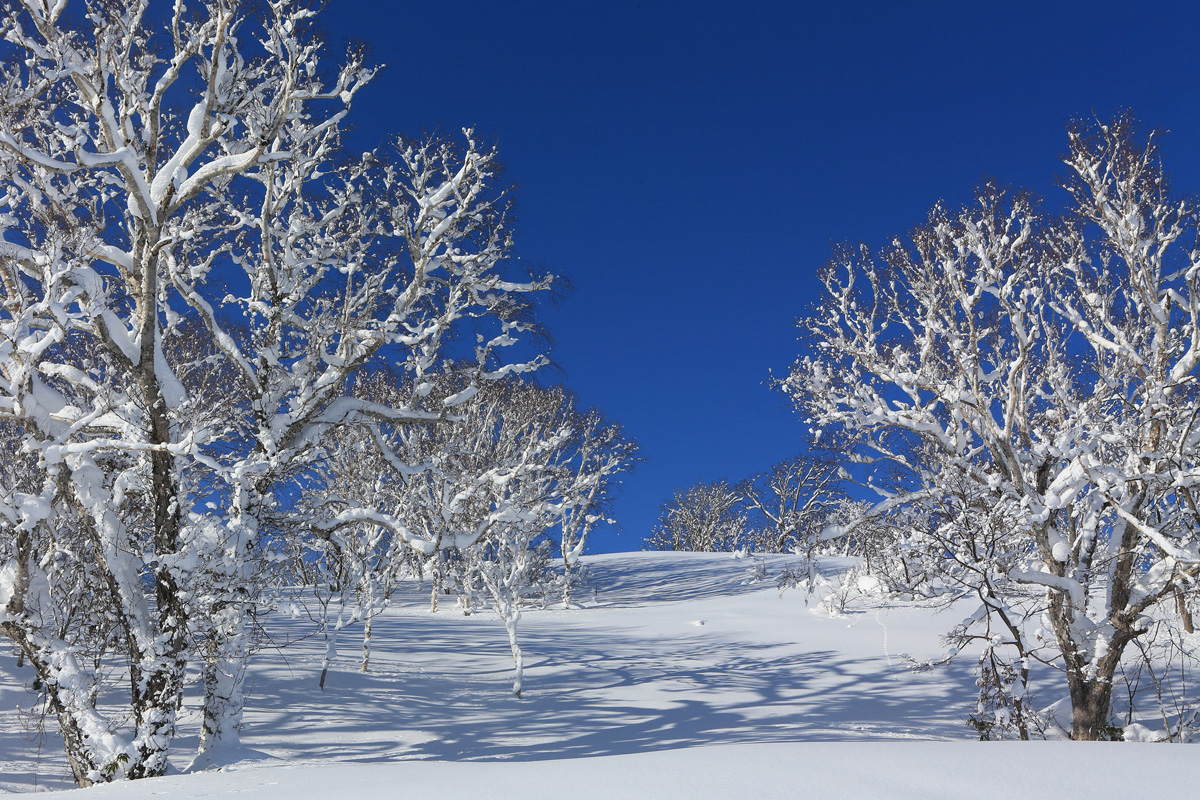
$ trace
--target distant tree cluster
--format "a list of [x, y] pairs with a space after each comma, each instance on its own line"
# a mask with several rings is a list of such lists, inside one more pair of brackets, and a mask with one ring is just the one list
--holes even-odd
[[819, 536], [842, 506], [849, 501], [843, 490], [844, 472], [835, 453], [830, 450], [814, 450], [808, 455], [785, 460], [769, 470], [737, 483], [724, 480], [698, 483], [675, 492], [673, 498], [662, 506], [659, 520], [643, 543], [646, 549], [708, 552], [725, 551], [791, 552], [801, 548], [807, 551], [819, 543]]

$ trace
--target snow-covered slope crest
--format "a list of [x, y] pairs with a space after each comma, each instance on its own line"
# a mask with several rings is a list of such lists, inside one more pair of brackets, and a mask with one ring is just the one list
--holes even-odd
[[[589, 557], [590, 588], [577, 595], [584, 608], [527, 608], [520, 629], [527, 662], [524, 700], [511, 696], [511, 662], [503, 624], [488, 611], [465, 617], [448, 602], [431, 614], [426, 590], [415, 586], [375, 622], [371, 673], [358, 671], [357, 628], [347, 628], [323, 693], [316, 687], [324, 647], [312, 638], [261, 653], [252, 673], [242, 751], [227, 754], [207, 771], [90, 789], [74, 797], [118, 798], [239, 796], [294, 800], [405, 795], [460, 797], [801, 797], [894, 798], [1119, 796], [1123, 792], [1171, 791], [1185, 797], [1200, 783], [1200, 764], [1188, 746], [1043, 742], [1029, 744], [977, 743], [965, 722], [975, 695], [971, 663], [913, 673], [901, 653], [920, 661], [940, 653], [939, 638], [957, 619], [921, 607], [870, 602], [835, 617], [794, 589], [780, 594], [774, 580], [791, 558], [737, 559], [724, 555], [637, 553]], [[21, 687], [28, 678], [7, 655], [0, 657], [0, 792], [67, 787], [51, 725], [39, 759], [12, 709], [31, 701]], [[268, 631], [281, 643], [311, 630], [310, 619], [279, 614], [267, 620]], [[196, 736], [182, 736], [172, 758], [179, 769], [189, 762]], [[191, 696], [184, 722], [196, 730], [195, 697]]]

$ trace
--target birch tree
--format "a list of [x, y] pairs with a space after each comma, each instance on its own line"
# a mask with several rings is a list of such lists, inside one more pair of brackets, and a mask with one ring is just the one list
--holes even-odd
[[828, 517], [834, 512], [843, 497], [840, 485], [842, 479], [840, 463], [832, 452], [812, 452], [780, 462], [767, 471], [739, 484], [737, 488], [747, 510], [752, 513], [757, 523], [752, 526], [752, 535], [759, 549], [771, 552], [785, 552], [803, 546], [811, 550]]
[[[6, 59], [0, 65], [0, 415], [19, 432], [32, 475], [2, 498], [5, 537], [0, 623], [51, 692], [77, 782], [163, 774], [195, 636], [207, 640], [203, 747], [235, 738], [241, 707], [240, 677], [250, 653], [249, 621], [260, 599], [248, 593], [263, 550], [263, 525], [287, 515], [274, 493], [281, 482], [303, 480], [331, 427], [424, 422], [444, 417], [482, 382], [537, 363], [503, 364], [502, 353], [525, 331], [523, 296], [547, 286], [544, 280], [514, 279], [504, 261], [511, 247], [505, 194], [493, 184], [494, 154], [467, 132], [461, 141], [401, 142], [395, 154], [346, 154], [340, 131], [357, 93], [376, 73], [353, 51], [332, 68], [307, 6], [281, 0], [255, 5], [255, 17], [237, 0], [175, 3], [159, 17], [146, 0], [68, 7], [66, 0], [12, 0], [0, 13]], [[92, 703], [97, 678], [42, 612], [72, 591], [63, 580], [87, 581], [85, 592], [112, 620], [113, 639], [128, 661], [128, 707], [108, 715]], [[410, 375], [421, 397], [422, 377], [436, 369], [451, 331], [466, 324], [479, 336], [469, 386], [462, 394], [387, 407], [351, 397], [345, 388], [357, 370], [385, 359]], [[186, 379], [206, 369], [173, 344], [186, 328], [202, 331], [211, 370], [218, 361], [236, 402], [221, 408]], [[45, 568], [68, 536], [86, 542], [90, 568], [70, 574]]]
[[644, 543], [646, 549], [711, 552], [716, 551], [733, 551], [748, 544], [749, 519], [744, 507], [744, 496], [725, 480], [709, 483], [698, 483], [684, 490], [676, 491], [672, 500], [662, 506], [659, 519]]
[[[326, 514], [315, 526], [314, 550], [342, 555], [360, 552], [368, 530], [388, 530], [394, 538], [391, 547], [372, 550], [368, 565], [377, 580], [415, 553], [422, 554], [431, 583], [431, 612], [437, 612], [437, 596], [451, 577], [465, 608], [492, 607], [505, 625], [515, 665], [514, 693], [522, 693], [523, 658], [517, 636], [522, 606], [538, 580], [544, 546], [553, 538], [567, 566], [576, 564], [592, 528], [606, 518], [604, 511], [622, 473], [631, 470], [637, 458], [637, 446], [596, 410], [579, 410], [574, 397], [559, 386], [546, 388], [511, 378], [483, 384], [440, 425], [384, 425], [375, 441], [380, 471], [340, 459], [327, 462], [321, 493], [314, 494], [315, 505]], [[463, 394], [464, 375], [448, 372], [429, 379], [443, 391]], [[373, 396], [404, 395], [406, 387], [382, 380], [367, 390]], [[563, 603], [570, 603], [568, 582]]]
[[[1195, 511], [1197, 372], [1200, 350], [1200, 259], [1195, 248], [1196, 210], [1170, 192], [1154, 137], [1138, 138], [1132, 120], [1122, 117], [1111, 123], [1072, 127], [1066, 185], [1074, 206], [1064, 218], [1048, 215], [1030, 196], [985, 185], [973, 205], [956, 212], [936, 207], [928, 223], [875, 256], [866, 248], [842, 248], [824, 271], [824, 304], [800, 323], [812, 349], [795, 363], [783, 386], [817, 429], [847, 433], [859, 460], [878, 467], [873, 482], [882, 498], [867, 517], [902, 508], [919, 509], [938, 545], [929, 549], [929, 568], [966, 586], [982, 603], [963, 631], [990, 626], [990, 640], [1009, 649], [1017, 673], [1040, 660], [1064, 674], [1072, 708], [1071, 736], [1080, 740], [1110, 737], [1113, 677], [1132, 642], [1148, 632], [1147, 616], [1179, 591], [1191, 591], [1200, 560]], [[1029, 637], [1026, 621], [1049, 632], [1045, 637]]]

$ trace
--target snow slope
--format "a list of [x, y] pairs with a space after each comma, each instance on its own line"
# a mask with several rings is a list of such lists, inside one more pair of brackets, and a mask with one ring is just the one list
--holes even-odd
[[[431, 615], [426, 595], [415, 588], [376, 622], [371, 673], [359, 673], [357, 628], [343, 633], [340, 660], [322, 692], [316, 687], [322, 645], [311, 638], [261, 653], [253, 670], [242, 752], [223, 754], [225, 769], [88, 790], [87, 797], [184, 799], [237, 793], [243, 797], [297, 800], [396, 795], [567, 797], [958, 797], [1011, 797], [1015, 781], [1021, 797], [1068, 797], [1162, 790], [1187, 796], [1200, 781], [1200, 763], [1189, 748], [1169, 745], [975, 742], [963, 719], [971, 711], [974, 688], [970, 662], [914, 673], [902, 653], [920, 661], [939, 654], [939, 636], [957, 621], [954, 614], [900, 605], [865, 607], [834, 617], [793, 589], [780, 595], [772, 579], [753, 581], [753, 562], [722, 555], [639, 553], [590, 557], [592, 592], [581, 593], [585, 608], [530, 610], [520, 627], [527, 665], [524, 700], [511, 696], [511, 661], [502, 624], [488, 611], [465, 617], [448, 602]], [[21, 686], [28, 677], [7, 654], [0, 661], [0, 791], [68, 787], [52, 722], [39, 760], [12, 708], [30, 701]], [[274, 615], [267, 628], [279, 642], [312, 629], [310, 620]], [[184, 716], [193, 734], [179, 739], [173, 762], [185, 767], [196, 742], [194, 716]], [[772, 578], [788, 559], [776, 556], [766, 563]]]

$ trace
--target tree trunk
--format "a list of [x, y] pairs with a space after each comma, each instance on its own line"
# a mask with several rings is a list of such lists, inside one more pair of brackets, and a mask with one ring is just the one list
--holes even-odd
[[[87, 738], [77, 716], [71, 713], [70, 705], [62, 696], [63, 690], [53, 678], [53, 670], [36, 652], [27, 658], [48, 695], [49, 703], [56, 716], [72, 776], [77, 786], [85, 788], [94, 784], [92, 776], [103, 766], [97, 763], [94, 754], [88, 746]], [[31, 646], [25, 633], [16, 624], [4, 623], [0, 628], [17, 646], [19, 655], [25, 657], [25, 648]]]
[[336, 623], [331, 628], [328, 616], [328, 607], [323, 608], [322, 613], [321, 629], [326, 645], [319, 682], [319, 689], [324, 690], [328, 670], [337, 655], [337, 641], [338, 635], [344, 623], [345, 599], [344, 592], [339, 599], [339, 611]]
[[361, 671], [365, 673], [369, 671], [370, 653], [372, 630], [373, 617], [368, 614], [364, 620], [363, 653]]
[[1112, 727], [1109, 722], [1112, 686], [1111, 679], [1105, 680], [1098, 677], [1088, 681], [1072, 682], [1071, 693], [1073, 719], [1072, 730], [1072, 739], [1082, 741], [1108, 740], [1112, 738]]
[[521, 699], [523, 684], [523, 655], [517, 640], [517, 626], [519, 619], [519, 612], [515, 614], [504, 614], [504, 621], [510, 644], [511, 652], [515, 663], [513, 691], [516, 697]]
[[91, 774], [96, 767], [90, 763], [87, 751], [84, 745], [84, 736], [75, 720], [52, 695], [51, 705], [54, 709], [63, 739], [65, 747], [65, 751], [73, 778], [77, 786], [84, 788], [94, 785]]
[[572, 596], [571, 592], [572, 576], [571, 572], [572, 568], [571, 561], [564, 556], [564, 575], [563, 602], [564, 608], [572, 608]]
[[[167, 767], [167, 750], [176, 734], [176, 708], [183, 690], [189, 643], [188, 620], [189, 612], [168, 557], [178, 553], [182, 512], [175, 456], [164, 448], [150, 452], [150, 486], [153, 505], [153, 550], [160, 563], [154, 570], [157, 631], [141, 631], [150, 641], [135, 641], [137, 661], [132, 671], [133, 707], [138, 755], [127, 773], [130, 778], [155, 777], [165, 774]], [[146, 277], [139, 317], [142, 357], [138, 365], [137, 379], [147, 406], [148, 433], [151, 443], [164, 446], [172, 443], [171, 427], [166, 402], [161, 391], [155, 362], [156, 322], [154, 315], [157, 267], [156, 257], [151, 256], [143, 262]]]
[[218, 745], [235, 745], [239, 743], [242, 714], [244, 707], [244, 677], [249, 654], [240, 656], [228, 655], [215, 657], [205, 662], [201, 678], [204, 691], [203, 718], [199, 751], [204, 752]]
[[1185, 632], [1191, 634], [1195, 632], [1192, 615], [1187, 605], [1186, 598], [1180, 587], [1176, 586], [1174, 591], [1176, 602], [1176, 609], [1181, 619]]

